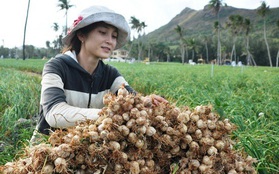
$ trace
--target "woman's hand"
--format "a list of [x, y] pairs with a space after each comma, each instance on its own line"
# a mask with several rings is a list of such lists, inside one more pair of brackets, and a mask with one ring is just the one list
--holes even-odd
[[153, 102], [151, 103], [157, 106], [161, 103], [168, 103], [168, 101], [164, 98], [160, 96], [155, 94], [150, 94], [152, 95], [146, 96], [147, 101], [148, 100], [151, 100]]

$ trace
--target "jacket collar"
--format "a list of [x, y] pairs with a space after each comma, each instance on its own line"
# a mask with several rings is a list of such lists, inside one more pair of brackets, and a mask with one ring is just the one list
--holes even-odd
[[[82, 66], [81, 67], [77, 60], [75, 52], [68, 51], [66, 52], [60, 56], [58, 57], [62, 58], [63, 61], [70, 66], [77, 69], [82, 72], [87, 74], [90, 75]], [[105, 65], [103, 61], [101, 60], [99, 60], [98, 64], [92, 75], [93, 76], [101, 76], [105, 68]]]

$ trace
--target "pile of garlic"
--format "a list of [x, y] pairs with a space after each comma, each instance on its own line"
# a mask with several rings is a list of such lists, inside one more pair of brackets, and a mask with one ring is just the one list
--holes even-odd
[[73, 173], [80, 174], [93, 173], [97, 174], [102, 173], [111, 173], [120, 174], [124, 173], [139, 174], [159, 174], [170, 173], [174, 174], [209, 173], [225, 173], [229, 174], [244, 173], [251, 174], [257, 172], [253, 166], [256, 160], [252, 157], [234, 150], [233, 146], [235, 142], [230, 137], [231, 132], [237, 127], [227, 119], [221, 120], [217, 114], [213, 112], [211, 106], [198, 106], [192, 110], [187, 106], [179, 108], [173, 104], [167, 103], [161, 103], [158, 105], [154, 105], [151, 98], [139, 94], [135, 95], [129, 94], [123, 87], [117, 96], [108, 93], [104, 98], [105, 106], [100, 113], [100, 117], [95, 121], [88, 120], [66, 130], [57, 130], [50, 135], [48, 142], [27, 148], [24, 156], [14, 162], [9, 162], [0, 167], [2, 173], [7, 174], [17, 173], [18, 174], [31, 174], [40, 173], [44, 174], [59, 173], [68, 174]]

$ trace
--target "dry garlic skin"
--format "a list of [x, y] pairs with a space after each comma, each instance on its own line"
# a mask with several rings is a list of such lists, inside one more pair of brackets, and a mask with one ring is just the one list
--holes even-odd
[[168, 103], [162, 103], [154, 106], [152, 97], [147, 97], [140, 94], [129, 94], [126, 90], [124, 86], [121, 86], [117, 96], [112, 94], [106, 94], [103, 99], [105, 106], [101, 111], [97, 120], [87, 120], [65, 130], [56, 130], [50, 136], [46, 144], [41, 144], [25, 150], [25, 154], [19, 160], [0, 166], [0, 170], [6, 173], [23, 173], [27, 171], [30, 173], [61, 173], [65, 174], [78, 173], [114, 173], [118, 174], [127, 173], [135, 174], [148, 173], [158, 173], [162, 174], [177, 173], [242, 173], [247, 172], [252, 174], [257, 172], [253, 166], [257, 161], [251, 156], [241, 154], [234, 150], [233, 146], [235, 142], [231, 138], [230, 133], [236, 129], [235, 125], [228, 119], [221, 120], [219, 116], [212, 111], [212, 106], [197, 106], [192, 109], [187, 106], [179, 107], [174, 104]]

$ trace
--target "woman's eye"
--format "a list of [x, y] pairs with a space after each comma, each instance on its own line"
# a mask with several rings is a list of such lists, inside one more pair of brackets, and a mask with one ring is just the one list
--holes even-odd
[[104, 31], [98, 31], [103, 35], [105, 35], [107, 33]]

